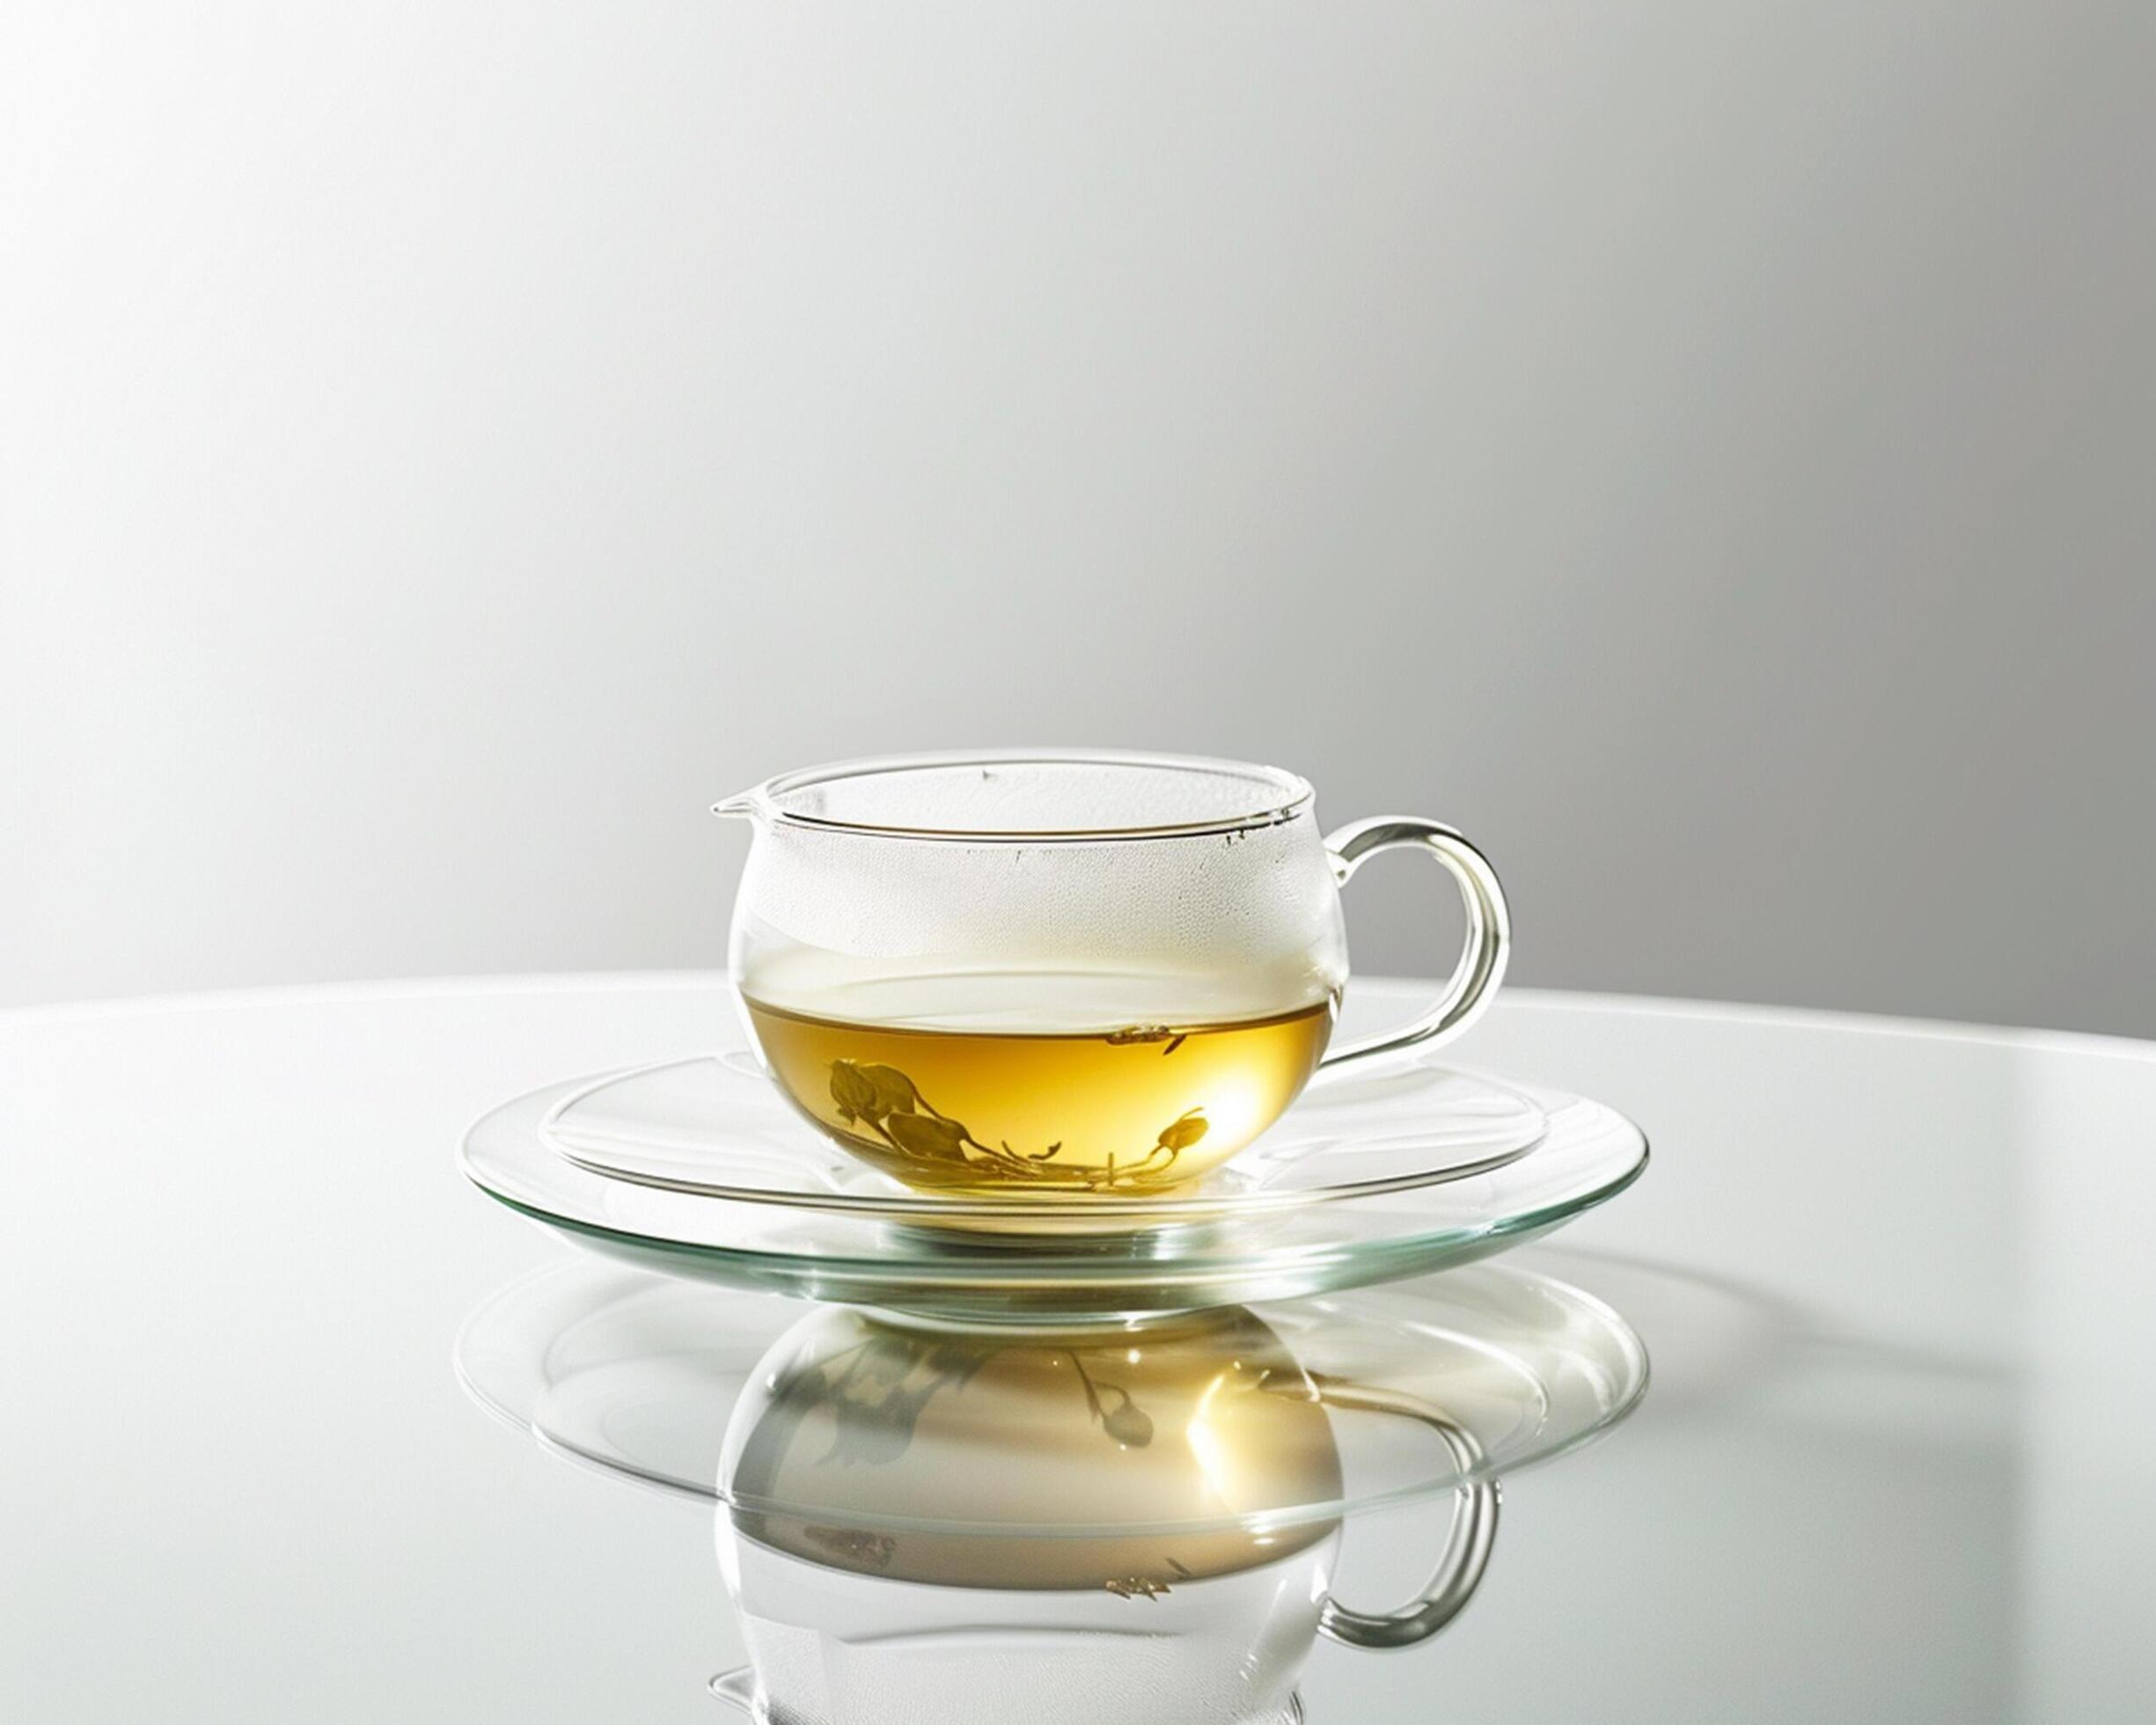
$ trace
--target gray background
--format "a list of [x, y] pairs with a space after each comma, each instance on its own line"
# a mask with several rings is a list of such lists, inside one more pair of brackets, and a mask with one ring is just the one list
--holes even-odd
[[[0, 26], [0, 1003], [350, 975], [717, 963], [739, 838], [701, 813], [712, 797], [789, 764], [922, 745], [1083, 740], [1274, 759], [1313, 777], [1330, 821], [1393, 808], [1441, 814], [1487, 845], [1515, 899], [1520, 980], [2156, 1032], [2151, 885], [2156, 122], [2149, 8], [2085, 4], [1178, 5], [693, 4], [10, 9]], [[1431, 968], [1425, 883], [1404, 862], [1358, 885], [1352, 928], [1363, 969]]]

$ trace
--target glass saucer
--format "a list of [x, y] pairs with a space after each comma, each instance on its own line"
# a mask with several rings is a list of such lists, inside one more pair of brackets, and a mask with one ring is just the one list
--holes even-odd
[[594, 1173], [678, 1193], [916, 1222], [1017, 1221], [1026, 1231], [1108, 1231], [1292, 1209], [1311, 1203], [1407, 1189], [1491, 1171], [1534, 1150], [1548, 1131], [1544, 1112], [1519, 1088], [1412, 1057], [1314, 1083], [1280, 1121], [1232, 1163], [1196, 1184], [1163, 1193], [1072, 1192], [987, 1194], [920, 1193], [881, 1173], [804, 1124], [745, 1049], [600, 1075], [571, 1086], [550, 1105], [538, 1129], [542, 1141], [567, 1160]]
[[[903, 1472], [906, 1485], [848, 1506], [847, 1526], [857, 1530], [1063, 1539], [1288, 1528], [1434, 1497], [1566, 1454], [1621, 1420], [1644, 1395], [1649, 1368], [1639, 1338], [1608, 1305], [1560, 1280], [1511, 1263], [1482, 1265], [1379, 1290], [1214, 1313], [1133, 1330], [1045, 1335], [899, 1324], [750, 1295], [648, 1277], [581, 1260], [550, 1266], [494, 1294], [470, 1316], [455, 1347], [458, 1379], [479, 1404], [572, 1462], [687, 1500], [764, 1516], [829, 1516], [831, 1479]], [[767, 1414], [772, 1384], [854, 1335], [876, 1337], [859, 1398], [805, 1412], [803, 1483], [824, 1478], [813, 1499], [790, 1494], [784, 1469], [753, 1481], [755, 1445], [727, 1432], [737, 1405]], [[1209, 1435], [1168, 1416], [1177, 1379], [1212, 1379], [1252, 1362], [1252, 1346], [1270, 1354], [1273, 1376], [1315, 1388], [1319, 1415], [1302, 1393], [1255, 1437], [1308, 1438], [1294, 1421], [1318, 1418], [1326, 1465], [1302, 1467], [1250, 1442], [1234, 1452], [1231, 1424]], [[1022, 1495], [1000, 1509], [980, 1486], [1001, 1461], [1068, 1467], [1080, 1456], [1108, 1479], [1135, 1463], [1119, 1437], [1170, 1461], [1186, 1447], [1216, 1491], [1104, 1494], [1082, 1505]], [[1010, 1420], [1014, 1384], [1024, 1384], [1025, 1421]], [[1173, 1362], [1139, 1364], [1148, 1350]]]
[[[468, 1177], [496, 1200], [589, 1248], [665, 1274], [818, 1300], [887, 1307], [978, 1322], [1034, 1324], [1183, 1311], [1394, 1281], [1490, 1254], [1544, 1233], [1619, 1193], [1641, 1173], [1648, 1156], [1643, 1134], [1611, 1108], [1559, 1092], [1521, 1089], [1545, 1123], [1539, 1143], [1501, 1166], [1423, 1184], [1331, 1193], [1317, 1186], [1244, 1215], [1232, 1206], [1184, 1220], [1067, 1233], [1012, 1219], [993, 1232], [924, 1224], [917, 1212], [830, 1203], [810, 1191], [759, 1202], [686, 1193], [600, 1175], [565, 1159], [541, 1135], [542, 1124], [589, 1079], [536, 1090], [487, 1114], [466, 1134], [460, 1160]], [[1425, 1132], [1444, 1136], [1443, 1121], [1430, 1122], [1398, 1072], [1342, 1075], [1323, 1098], [1357, 1121], [1357, 1133], [1315, 1160], [1354, 1175], [1360, 1142], [1375, 1141], [1404, 1156]]]

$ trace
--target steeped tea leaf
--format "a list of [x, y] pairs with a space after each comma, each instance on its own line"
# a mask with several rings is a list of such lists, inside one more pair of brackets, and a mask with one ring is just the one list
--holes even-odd
[[964, 1147], [971, 1141], [964, 1124], [935, 1115], [908, 1113], [895, 1114], [884, 1122], [884, 1130], [900, 1149], [913, 1156], [964, 1158]]

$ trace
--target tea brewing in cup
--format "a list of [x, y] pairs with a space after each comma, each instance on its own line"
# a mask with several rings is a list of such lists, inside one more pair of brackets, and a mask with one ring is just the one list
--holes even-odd
[[[774, 1081], [811, 1121], [853, 1153], [915, 1187], [958, 1193], [1156, 1193], [1200, 1178], [1248, 1145], [1283, 1112], [1319, 1068], [1458, 1034], [1483, 1009], [1503, 976], [1509, 936], [1504, 898], [1491, 865], [1461, 834], [1431, 819], [1385, 816], [1320, 834], [1308, 782], [1272, 767], [1203, 759], [1116, 753], [1032, 752], [891, 758], [796, 771], [716, 806], [757, 827], [733, 914], [729, 960], [753, 1041]], [[1338, 892], [1365, 857], [1396, 846], [1420, 850], [1445, 867], [1465, 901], [1468, 933], [1460, 963], [1429, 1011], [1402, 1030], [1363, 1044], [1327, 1051], [1349, 965]]]

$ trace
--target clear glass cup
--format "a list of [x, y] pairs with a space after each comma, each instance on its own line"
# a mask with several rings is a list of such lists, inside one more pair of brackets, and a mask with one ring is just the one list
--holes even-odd
[[[932, 1191], [1156, 1193], [1200, 1178], [1253, 1141], [1322, 1068], [1457, 1035], [1487, 1006], [1507, 962], [1508, 921], [1501, 888], [1485, 856], [1451, 827], [1419, 817], [1380, 817], [1320, 834], [1308, 782], [1273, 767], [1189, 757], [1086, 752], [1013, 752], [896, 757], [790, 772], [715, 806], [757, 828], [734, 909], [729, 959], [752, 1039], [775, 1082], [810, 1121], [854, 1154], [916, 1188]], [[1468, 918], [1462, 958], [1428, 1010], [1397, 1031], [1344, 1048], [1327, 1047], [1349, 969], [1338, 892], [1368, 855], [1393, 847], [1418, 849], [1440, 863], [1457, 885]]]

